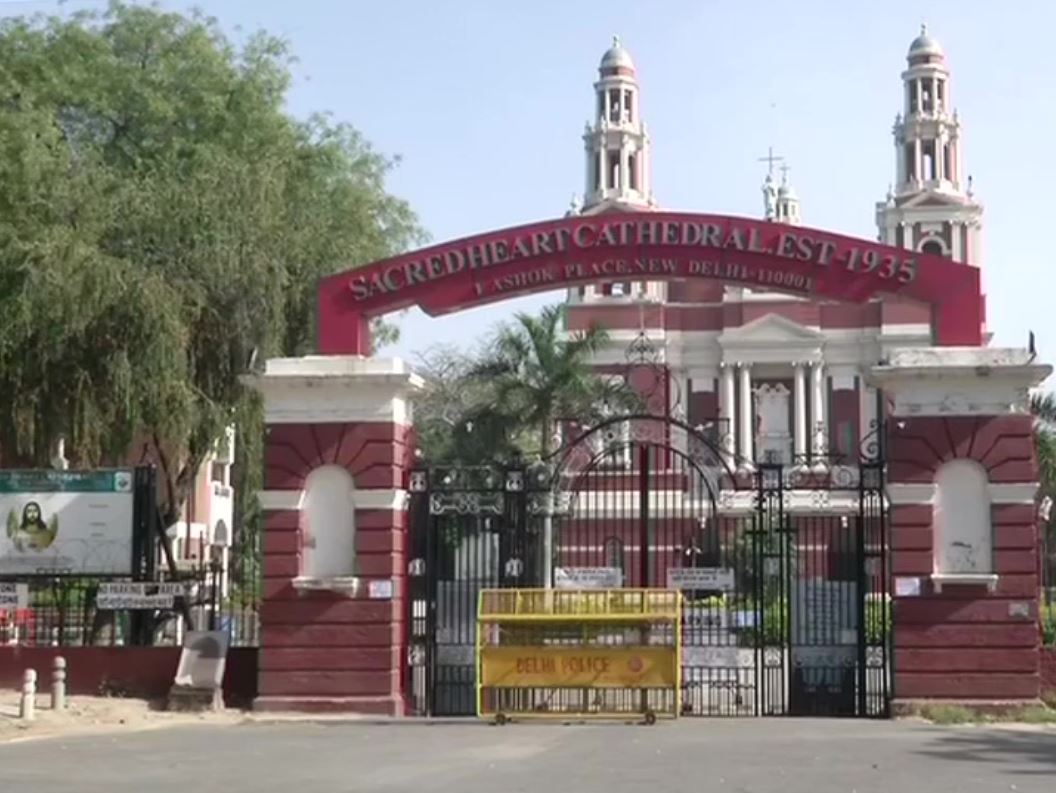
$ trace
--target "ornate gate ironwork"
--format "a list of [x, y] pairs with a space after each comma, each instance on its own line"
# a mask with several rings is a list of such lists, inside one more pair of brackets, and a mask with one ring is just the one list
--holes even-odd
[[573, 439], [548, 461], [533, 468], [440, 468], [413, 472], [409, 578], [407, 692], [414, 713], [463, 716], [474, 712], [475, 599], [481, 587], [566, 586], [677, 587], [683, 589], [683, 714], [718, 716], [780, 715], [887, 716], [889, 711], [889, 603], [882, 460], [751, 466], [732, 458], [709, 433], [674, 419], [640, 415], [611, 419]]

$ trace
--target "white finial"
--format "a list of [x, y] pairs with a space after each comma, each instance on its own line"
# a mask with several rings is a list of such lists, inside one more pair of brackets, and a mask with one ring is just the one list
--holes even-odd
[[620, 47], [620, 39], [618, 35], [613, 35], [613, 42], [612, 47], [616, 48]]
[[783, 163], [779, 169], [782, 175], [782, 187], [788, 187], [789, 182], [788, 179], [788, 172], [790, 171], [790, 167], [786, 164]]
[[926, 36], [927, 34], [927, 27], [926, 23], [921, 22], [920, 35], [922, 36]]

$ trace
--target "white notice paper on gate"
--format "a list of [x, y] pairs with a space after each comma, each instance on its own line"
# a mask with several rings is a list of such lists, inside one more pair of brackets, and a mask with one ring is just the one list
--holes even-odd
[[554, 569], [554, 587], [560, 589], [601, 589], [622, 587], [623, 581], [622, 571], [618, 568], [612, 567], [559, 567]]
[[685, 590], [714, 590], [726, 592], [734, 591], [735, 585], [735, 573], [733, 569], [727, 568], [667, 568], [667, 588]]
[[29, 602], [28, 583], [2, 582], [0, 585], [0, 609], [23, 609], [28, 608]]

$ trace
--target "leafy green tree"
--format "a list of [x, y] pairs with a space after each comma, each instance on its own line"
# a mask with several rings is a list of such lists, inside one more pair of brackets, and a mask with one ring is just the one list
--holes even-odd
[[1049, 392], [1039, 392], [1031, 395], [1030, 408], [1035, 420], [1034, 437], [1043, 494], [1056, 497], [1056, 394]]
[[[1051, 601], [1056, 583], [1056, 525], [1051, 517], [1052, 501], [1056, 501], [1056, 394], [1049, 392], [1037, 392], [1031, 396], [1030, 408], [1035, 421], [1034, 438], [1038, 463], [1041, 495], [1043, 499], [1050, 499], [1049, 519], [1041, 523], [1042, 582], [1045, 589], [1044, 596]], [[1043, 627], [1051, 636], [1056, 634], [1056, 606], [1050, 602], [1047, 613], [1043, 616]]]
[[593, 358], [609, 339], [603, 328], [593, 326], [586, 331], [565, 333], [561, 306], [547, 306], [537, 317], [522, 313], [516, 315], [513, 323], [502, 326], [480, 361], [473, 367], [472, 376], [488, 384], [495, 409], [510, 420], [512, 430], [525, 433], [525, 452], [545, 458], [552, 452], [558, 423], [566, 419], [588, 425], [602, 418], [607, 409], [618, 412], [639, 403], [626, 384], [611, 381], [598, 375], [592, 365]]
[[496, 403], [490, 383], [473, 375], [479, 360], [474, 353], [447, 346], [431, 349], [418, 357], [414, 370], [425, 379], [425, 388], [415, 396], [415, 428], [419, 449], [424, 460], [431, 464], [460, 462], [469, 464], [506, 463], [520, 454], [515, 422]]
[[224, 36], [215, 20], [113, 2], [106, 11], [63, 18], [13, 18], [0, 24], [0, 388], [0, 450], [3, 465], [46, 465], [60, 436], [73, 465], [88, 466], [120, 461], [137, 438], [159, 464], [166, 522], [175, 521], [204, 458], [226, 425], [236, 421], [243, 450], [235, 481], [242, 492], [254, 490], [260, 479], [260, 410], [238, 380], [252, 358], [302, 354], [312, 347], [315, 280], [323, 275], [398, 253], [424, 238], [408, 205], [385, 192], [384, 178], [395, 162], [376, 153], [353, 128], [319, 116], [299, 122], [283, 110], [290, 81], [290, 55], [284, 41], [258, 33], [239, 48]]

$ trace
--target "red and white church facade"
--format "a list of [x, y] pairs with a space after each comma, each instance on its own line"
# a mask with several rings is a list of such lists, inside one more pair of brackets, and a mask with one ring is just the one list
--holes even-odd
[[[415, 304], [433, 315], [540, 291], [566, 290], [567, 326], [573, 332], [597, 323], [609, 330], [609, 342], [596, 358], [601, 372], [625, 374], [628, 345], [647, 344], [665, 377], [660, 406], [692, 427], [717, 426], [716, 447], [741, 470], [774, 463], [823, 475], [835, 459], [852, 468], [863, 443], [883, 445], [893, 631], [893, 693], [898, 700], [1029, 701], [1039, 696], [1037, 475], [1027, 394], [1051, 372], [1029, 350], [988, 347], [980, 272], [982, 209], [964, 178], [964, 155], [945, 54], [924, 30], [907, 52], [903, 105], [894, 126], [896, 180], [876, 209], [878, 240], [859, 240], [803, 227], [800, 203], [786, 175], [766, 174], [762, 219], [666, 212], [657, 204], [634, 61], [618, 41], [603, 55], [595, 88], [595, 116], [584, 132], [586, 174], [584, 197], [562, 218], [446, 243], [325, 279], [319, 286], [317, 355], [270, 361], [253, 382], [264, 396], [267, 426], [265, 489], [261, 496], [266, 522], [258, 708], [404, 713], [407, 701], [408, 504], [414, 458], [413, 395], [422, 382], [404, 362], [370, 356], [370, 318]], [[806, 514], [821, 507], [792, 493], [788, 510]]]

